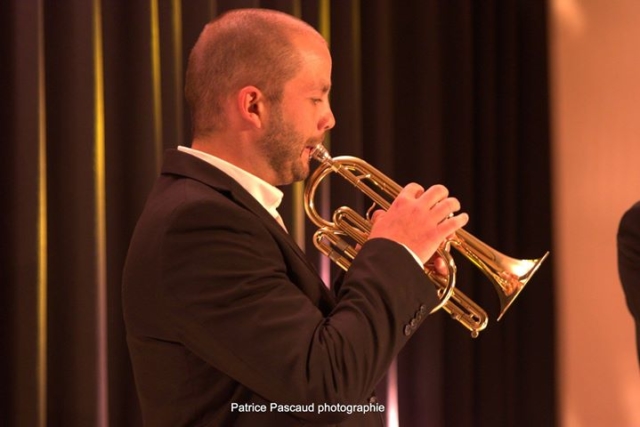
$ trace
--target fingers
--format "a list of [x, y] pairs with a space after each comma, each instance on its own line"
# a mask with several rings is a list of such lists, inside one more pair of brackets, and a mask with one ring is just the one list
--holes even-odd
[[416, 183], [410, 183], [403, 188], [399, 194], [399, 197], [407, 197], [415, 199], [421, 197], [425, 193], [425, 189], [420, 185]]
[[440, 202], [445, 199], [449, 196], [449, 191], [444, 185], [437, 184], [428, 188], [420, 197], [425, 203], [429, 204], [433, 207]]
[[371, 216], [371, 221], [374, 225], [376, 223], [381, 216], [385, 214], [385, 211], [382, 209], [378, 209], [374, 211]]
[[461, 213], [461, 214], [447, 218], [441, 222], [437, 226], [438, 232], [445, 236], [449, 236], [461, 228], [462, 228], [468, 223], [469, 217], [467, 213]]
[[430, 264], [432, 269], [438, 274], [442, 276], [446, 276], [449, 272], [449, 266], [445, 259], [436, 253], [428, 264], [426, 265]]
[[468, 221], [468, 214], [456, 214], [460, 209], [460, 203], [456, 198], [450, 197], [448, 189], [441, 185], [434, 185], [425, 190], [421, 185], [412, 183], [402, 189], [387, 211], [377, 211], [372, 214], [373, 225], [369, 236], [370, 238], [383, 237], [405, 245], [424, 262], [431, 258], [445, 239], [464, 226]]
[[[430, 210], [430, 214], [437, 218], [439, 222], [452, 217], [454, 213], [459, 211], [461, 207], [460, 203], [457, 198], [449, 197], [449, 191], [445, 186], [437, 184], [432, 186], [425, 190], [419, 184], [411, 183], [404, 187], [399, 196], [412, 197], [419, 200], [423, 204]], [[452, 227], [455, 223], [450, 225]], [[469, 220], [467, 219], [464, 223]]]
[[439, 202], [431, 208], [432, 214], [437, 218], [441, 218], [441, 222], [446, 220], [452, 217], [454, 213], [459, 211], [461, 207], [459, 201], [455, 198], [448, 198]]
[[431, 204], [434, 205], [439, 201], [447, 197], [448, 195], [448, 189], [442, 185], [437, 184], [430, 187], [426, 190], [420, 185], [416, 183], [409, 183], [400, 191], [399, 197], [407, 197], [412, 199], [416, 199], [420, 198], [421, 200], [434, 202]]

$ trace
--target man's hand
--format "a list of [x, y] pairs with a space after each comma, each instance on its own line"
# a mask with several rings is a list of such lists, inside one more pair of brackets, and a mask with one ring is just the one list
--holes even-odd
[[435, 253], [432, 257], [424, 266], [434, 271], [437, 275], [445, 277], [449, 275], [449, 265], [446, 259], [442, 257], [439, 253]]
[[[458, 199], [449, 196], [448, 189], [441, 185], [434, 185], [425, 191], [423, 187], [415, 183], [411, 183], [404, 187], [387, 211], [378, 211], [374, 212], [373, 224], [369, 239], [378, 237], [390, 239], [406, 246], [418, 256], [423, 263], [427, 263], [432, 258], [443, 241], [468, 222], [468, 216], [465, 212], [457, 215], [453, 214], [461, 209]], [[436, 272], [447, 271], [444, 261], [437, 256], [434, 260]]]

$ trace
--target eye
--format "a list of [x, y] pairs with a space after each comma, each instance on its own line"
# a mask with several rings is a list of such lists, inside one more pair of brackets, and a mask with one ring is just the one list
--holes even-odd
[[312, 98], [312, 101], [314, 105], [316, 105], [322, 102], [322, 99], [318, 98]]

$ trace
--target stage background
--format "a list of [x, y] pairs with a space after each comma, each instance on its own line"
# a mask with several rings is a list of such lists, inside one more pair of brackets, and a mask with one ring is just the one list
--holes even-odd
[[[631, 166], [637, 84], [630, 73], [613, 71], [618, 64], [628, 71], [628, 36], [639, 36], [630, 19], [639, 6], [620, 1], [606, 12], [566, 0], [552, 6], [541, 0], [501, 1], [337, 1], [143, 0], [130, 1], [70, 0], [66, 1], [12, 0], [0, 4], [0, 124], [5, 142], [0, 164], [0, 200], [6, 211], [0, 218], [0, 336], [5, 344], [0, 371], [0, 424], [10, 426], [139, 426], [139, 412], [125, 341], [120, 303], [120, 277], [129, 237], [157, 171], [164, 149], [189, 142], [189, 121], [181, 96], [185, 59], [203, 25], [214, 16], [230, 8], [263, 6], [301, 16], [328, 37], [334, 57], [332, 103], [338, 123], [329, 140], [332, 153], [361, 156], [400, 182], [445, 183], [461, 200], [472, 219], [467, 229], [504, 253], [521, 258], [553, 253], [502, 322], [496, 323], [497, 297], [485, 278], [457, 255], [460, 286], [493, 316], [489, 328], [476, 339], [440, 312], [427, 321], [397, 360], [398, 415], [401, 426], [591, 426], [594, 418], [615, 425], [633, 425], [638, 368], [634, 363], [632, 326], [621, 296], [611, 245], [617, 217], [637, 194], [637, 167]], [[323, 262], [308, 244], [313, 229], [299, 207], [301, 184], [287, 191], [285, 218], [292, 232], [319, 265]], [[327, 205], [336, 206], [353, 200], [355, 195], [334, 182], [325, 194]], [[557, 17], [565, 10], [582, 12], [588, 24], [571, 33]], [[628, 25], [601, 46], [597, 56], [587, 46], [604, 38], [598, 23], [611, 30], [621, 18]], [[580, 81], [591, 64], [608, 55], [606, 78]], [[579, 117], [570, 115], [589, 105], [589, 89], [601, 94], [599, 109]], [[626, 103], [606, 97], [608, 84], [615, 84]], [[579, 288], [595, 307], [591, 307], [568, 295]], [[599, 162], [607, 157], [609, 174], [597, 174]], [[601, 119], [608, 117], [621, 132], [617, 137]], [[598, 366], [584, 363], [600, 349]], [[606, 221], [591, 217], [596, 212], [606, 212]]]
[[550, 22], [552, 101], [554, 240], [558, 329], [557, 337], [558, 403], [559, 422], [563, 427], [640, 426], [640, 371], [636, 352], [634, 326], [625, 302], [617, 271], [616, 236], [619, 221], [623, 213], [640, 198], [640, 123], [637, 112], [640, 101], [640, 58], [637, 47], [640, 40], [640, 3], [633, 0], [596, 1], [590, 0], [554, 0]]

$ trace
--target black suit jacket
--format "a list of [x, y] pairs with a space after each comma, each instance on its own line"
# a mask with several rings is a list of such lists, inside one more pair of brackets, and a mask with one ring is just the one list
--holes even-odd
[[[384, 239], [373, 239], [364, 245], [343, 280], [338, 295], [332, 295], [294, 241], [256, 200], [231, 178], [205, 162], [186, 153], [170, 149], [132, 237], [123, 276], [123, 305], [127, 336], [143, 418], [146, 426], [291, 426], [306, 425], [381, 426], [384, 414], [377, 412], [361, 413], [363, 407], [333, 407], [334, 411], [317, 413], [322, 404], [366, 405], [389, 364], [437, 300], [435, 290], [413, 258], [402, 246]], [[314, 405], [312, 411], [300, 413], [294, 405]], [[284, 406], [272, 409], [270, 403]], [[264, 405], [267, 413], [257, 412]]]
[[636, 202], [623, 216], [620, 222], [617, 238], [618, 252], [618, 265], [619, 273], [626, 299], [627, 305], [635, 321], [636, 333], [636, 340], [638, 351], [639, 363], [640, 361], [640, 202]]

